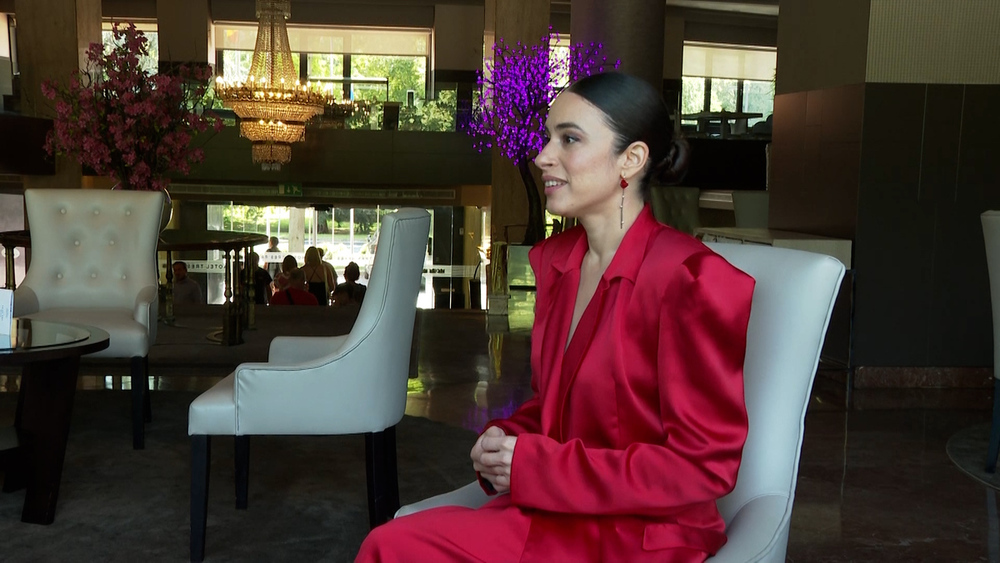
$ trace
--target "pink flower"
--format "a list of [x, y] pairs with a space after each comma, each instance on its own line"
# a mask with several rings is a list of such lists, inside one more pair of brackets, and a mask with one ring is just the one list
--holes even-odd
[[200, 162], [204, 156], [202, 150], [190, 146], [194, 133], [204, 131], [210, 126], [217, 131], [223, 126], [221, 120], [213, 115], [199, 115], [191, 109], [204, 95], [211, 70], [205, 67], [183, 68], [175, 75], [151, 74], [140, 67], [140, 57], [148, 55], [148, 40], [131, 24], [124, 26], [115, 23], [113, 30], [114, 43], [106, 52], [102, 44], [91, 44], [87, 51], [88, 65], [86, 71], [74, 74], [65, 82], [45, 81], [42, 85], [42, 95], [55, 102], [54, 126], [46, 140], [45, 147], [49, 152], [72, 155], [99, 174], [110, 174], [129, 189], [164, 189], [171, 173], [189, 174], [191, 162]]

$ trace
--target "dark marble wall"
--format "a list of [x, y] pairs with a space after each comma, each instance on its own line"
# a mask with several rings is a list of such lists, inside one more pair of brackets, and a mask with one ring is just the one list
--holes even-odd
[[853, 359], [854, 366], [913, 367], [975, 367], [992, 365], [992, 331], [989, 288], [979, 215], [985, 210], [1000, 208], [1000, 158], [1000, 112], [995, 111], [995, 100], [1000, 98], [1000, 86], [868, 83], [776, 96], [771, 168], [770, 227], [854, 240]]
[[992, 331], [989, 288], [979, 215], [985, 210], [1000, 207], [1000, 193], [995, 182], [1000, 175], [1000, 162], [995, 156], [1000, 148], [1000, 113], [995, 112], [995, 101], [1000, 95], [1000, 86], [970, 85], [870, 84], [866, 86], [855, 262], [857, 269], [855, 351], [859, 365], [900, 366], [984, 366], [992, 364]]

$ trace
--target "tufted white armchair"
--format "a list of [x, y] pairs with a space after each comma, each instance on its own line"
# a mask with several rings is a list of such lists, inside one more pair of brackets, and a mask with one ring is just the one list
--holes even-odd
[[[735, 489], [717, 503], [727, 526], [728, 541], [710, 561], [715, 563], [746, 562], [784, 562], [785, 558], [807, 407], [829, 319], [845, 268], [838, 260], [825, 255], [759, 245], [709, 244], [710, 248], [756, 280], [749, 326], [744, 371], [745, 398], [749, 422], [749, 430]], [[489, 499], [476, 481], [459, 489], [402, 507], [395, 515], [399, 517], [439, 506], [458, 506], [479, 507]]]
[[131, 359], [133, 448], [144, 448], [144, 424], [149, 415], [147, 354], [156, 337], [158, 290], [156, 249], [164, 195], [158, 192], [65, 189], [27, 189], [25, 193], [25, 203], [31, 235], [31, 261], [23, 282], [14, 292], [15, 316], [96, 326], [110, 334], [110, 347], [92, 356]]
[[330, 337], [277, 337], [271, 342], [267, 363], [243, 363], [231, 374], [193, 401], [189, 410], [189, 431], [192, 441], [191, 514], [190, 552], [192, 561], [201, 561], [204, 555], [210, 459], [210, 437], [214, 435], [235, 436], [236, 509], [247, 508], [250, 435], [320, 435], [365, 434], [369, 512], [371, 527], [388, 520], [399, 505], [396, 466], [395, 425], [402, 419], [405, 409], [410, 355], [417, 300], [430, 223], [429, 213], [418, 209], [402, 209], [383, 218], [372, 272], [361, 309], [349, 335]]

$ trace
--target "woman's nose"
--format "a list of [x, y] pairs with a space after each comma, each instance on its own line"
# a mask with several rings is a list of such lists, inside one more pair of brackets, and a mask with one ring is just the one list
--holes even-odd
[[550, 142], [546, 141], [541, 150], [534, 159], [535, 164], [540, 168], [543, 168], [549, 166], [553, 163], [553, 159], [550, 148]]

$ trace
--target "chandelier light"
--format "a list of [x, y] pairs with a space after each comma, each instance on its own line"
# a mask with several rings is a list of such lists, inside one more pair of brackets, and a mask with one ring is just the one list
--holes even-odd
[[221, 76], [217, 78], [216, 91], [225, 106], [230, 107], [240, 119], [240, 135], [251, 141], [253, 163], [261, 163], [263, 170], [279, 170], [281, 165], [291, 161], [291, 143], [305, 141], [305, 123], [314, 116], [322, 114], [327, 103], [333, 103], [328, 88], [325, 92], [309, 83], [302, 85], [295, 69], [285, 22], [290, 16], [290, 0], [256, 0], [256, 10], [259, 23], [254, 52], [248, 78], [244, 81], [226, 81]]

